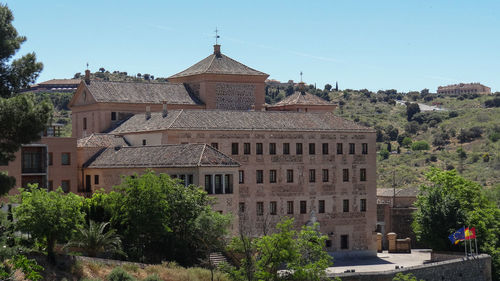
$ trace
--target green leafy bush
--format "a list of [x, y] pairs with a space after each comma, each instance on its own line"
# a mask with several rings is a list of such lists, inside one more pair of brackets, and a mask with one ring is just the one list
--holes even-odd
[[143, 278], [143, 281], [162, 281], [160, 277], [158, 275], [154, 274], [152, 275], [147, 276], [144, 280]]
[[417, 141], [413, 143], [412, 142], [411, 148], [413, 151], [424, 150], [429, 150], [430, 148], [429, 144], [425, 141]]

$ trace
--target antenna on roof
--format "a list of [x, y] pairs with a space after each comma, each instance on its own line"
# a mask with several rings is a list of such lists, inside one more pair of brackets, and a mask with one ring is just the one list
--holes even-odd
[[220, 38], [220, 35], [219, 37], [218, 32], [219, 31], [216, 26], [215, 33], [216, 45], [218, 45], [218, 38]]
[[89, 68], [89, 63], [87, 61], [86, 65], [88, 71]]
[[303, 72], [301, 70], [300, 75], [300, 82], [303, 82], [302, 79]]

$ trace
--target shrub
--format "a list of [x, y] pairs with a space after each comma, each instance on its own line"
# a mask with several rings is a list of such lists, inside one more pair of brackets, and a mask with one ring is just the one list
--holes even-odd
[[477, 138], [480, 138], [483, 132], [483, 130], [479, 127], [476, 126], [469, 129], [463, 129], [457, 137], [458, 140], [462, 143], [468, 142], [472, 141]]
[[454, 111], [450, 111], [448, 115], [449, 118], [453, 118], [458, 117], [459, 113], [458, 115], [458, 112]]
[[408, 148], [412, 143], [412, 142], [411, 138], [407, 137], [405, 137], [402, 141], [402, 143], [401, 143], [404, 147]]
[[416, 134], [420, 128], [418, 123], [414, 121], [410, 122], [405, 125], [405, 131], [410, 134]]
[[491, 142], [495, 142], [499, 140], [500, 138], [500, 132], [495, 132], [491, 133], [488, 137], [489, 138]]
[[490, 158], [489, 153], [485, 153], [482, 157], [483, 158], [483, 162], [489, 162]]
[[500, 107], [500, 97], [496, 97], [493, 99], [485, 101], [485, 107], [491, 108], [496, 107]]
[[431, 155], [429, 159], [430, 159], [431, 162], [437, 162], [437, 156], [435, 155]]
[[428, 143], [424, 141], [416, 141], [411, 145], [411, 149], [414, 151], [421, 150], [429, 150], [430, 147]]
[[109, 281], [136, 281], [136, 279], [134, 278], [129, 274], [121, 267], [115, 267], [108, 276], [107, 279]]
[[382, 158], [383, 159], [387, 159], [389, 158], [389, 154], [390, 154], [388, 150], [387, 149], [383, 149], [381, 150], [380, 151], [380, 155]]
[[435, 146], [444, 146], [448, 144], [449, 142], [449, 135], [445, 132], [439, 132], [441, 133], [437, 133], [434, 137], [434, 139], [432, 143]]

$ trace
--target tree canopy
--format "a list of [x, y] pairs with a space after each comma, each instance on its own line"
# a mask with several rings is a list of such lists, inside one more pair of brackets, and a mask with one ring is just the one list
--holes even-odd
[[418, 209], [415, 214], [413, 226], [417, 239], [424, 242], [436, 250], [462, 250], [452, 245], [447, 236], [464, 226], [475, 227], [478, 245], [480, 252], [487, 253], [492, 256], [492, 260], [494, 275], [499, 273], [500, 267], [500, 209], [484, 195], [482, 188], [479, 184], [463, 178], [454, 170], [446, 171], [433, 168], [426, 174], [427, 180], [431, 183], [420, 187], [421, 192], [416, 202]]
[[20, 231], [31, 234], [34, 239], [45, 245], [47, 250], [49, 259], [54, 259], [54, 248], [56, 241], [65, 242], [72, 236], [83, 222], [84, 218], [84, 214], [81, 209], [83, 201], [81, 197], [72, 193], [65, 194], [61, 188], [49, 192], [45, 189], [38, 188], [35, 184], [26, 189], [21, 189], [17, 199], [19, 206], [14, 209], [14, 214], [16, 221], [16, 228]]
[[[36, 61], [36, 57], [34, 53], [27, 54], [17, 59], [12, 59], [26, 38], [18, 35], [17, 31], [12, 24], [14, 18], [12, 13], [6, 5], [0, 3], [0, 133], [0, 163], [5, 163], [14, 159], [14, 153], [24, 144], [40, 139], [40, 133], [46, 126], [50, 118], [52, 110], [52, 104], [46, 101], [40, 102], [34, 102], [34, 96], [25, 94], [19, 95], [15, 95], [20, 89], [25, 88], [35, 81], [43, 67], [42, 63]], [[5, 173], [0, 173], [0, 196], [6, 194], [15, 184], [14, 178], [10, 177]]]
[[211, 206], [212, 200], [202, 189], [193, 185], [187, 187], [165, 174], [156, 174], [152, 170], [140, 176], [136, 175], [124, 178], [121, 185], [115, 187], [113, 192], [108, 194], [102, 193], [96, 193], [86, 204], [90, 219], [97, 220], [110, 218], [112, 227], [117, 229], [117, 233], [123, 237], [123, 247], [131, 260], [150, 262], [159, 262], [163, 260], [173, 260], [184, 265], [191, 265], [197, 263], [208, 254], [209, 250], [214, 250], [219, 244], [221, 248], [231, 220], [229, 216], [220, 214], [212, 210]]

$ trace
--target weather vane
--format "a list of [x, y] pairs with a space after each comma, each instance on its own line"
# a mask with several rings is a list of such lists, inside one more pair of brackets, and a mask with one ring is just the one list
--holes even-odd
[[217, 26], [215, 32], [216, 45], [218, 45], [218, 38], [220, 38], [220, 35], [219, 37], [218, 33], [219, 29], [218, 31]]

